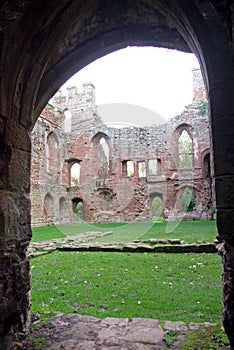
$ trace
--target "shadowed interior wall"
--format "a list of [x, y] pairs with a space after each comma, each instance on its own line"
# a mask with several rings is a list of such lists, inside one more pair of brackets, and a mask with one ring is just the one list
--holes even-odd
[[206, 87], [210, 108], [210, 121], [212, 140], [211, 155], [216, 196], [217, 218], [221, 254], [223, 258], [224, 325], [229, 337], [232, 350], [234, 346], [234, 237], [233, 229], [234, 223], [234, 141], [233, 134], [234, 113], [233, 20], [233, 5], [231, 1], [215, 1], [153, 0], [139, 1], [123, 0], [119, 1], [91, 0], [12, 1], [6, 0], [1, 3], [0, 32], [1, 51], [0, 90], [0, 188], [0, 225], [1, 229], [0, 244], [0, 260], [1, 280], [0, 327], [1, 347], [6, 350], [22, 346], [29, 320], [30, 301], [29, 297], [30, 285], [29, 260], [27, 256], [27, 247], [31, 237], [29, 192], [30, 188], [30, 161], [31, 155], [30, 132], [34, 123], [50, 98], [62, 84], [75, 72], [97, 58], [109, 52], [131, 45], [151, 45], [193, 51], [199, 59]]

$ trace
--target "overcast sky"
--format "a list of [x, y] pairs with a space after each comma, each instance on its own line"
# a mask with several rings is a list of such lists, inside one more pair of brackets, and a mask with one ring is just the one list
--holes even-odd
[[65, 83], [63, 87], [76, 85], [81, 92], [81, 84], [88, 82], [92, 82], [96, 89], [96, 104], [99, 105], [115, 103], [125, 103], [137, 105], [149, 109], [167, 119], [181, 113], [186, 105], [190, 104], [193, 96], [192, 77], [192, 69], [200, 67], [196, 58], [193, 54], [186, 54], [175, 50], [171, 50], [148, 47], [128, 47], [105, 56], [95, 61], [83, 69]]

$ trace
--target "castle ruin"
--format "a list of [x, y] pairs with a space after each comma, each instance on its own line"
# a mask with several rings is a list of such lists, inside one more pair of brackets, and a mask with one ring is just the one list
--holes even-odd
[[76, 87], [67, 88], [67, 93], [59, 91], [50, 102], [40, 115], [32, 133], [32, 141], [33, 147], [31, 177], [32, 225], [44, 225], [73, 223], [80, 220], [90, 223], [152, 221], [152, 217], [163, 216], [164, 220], [212, 220], [213, 214], [212, 187], [210, 169], [210, 139], [206, 97], [200, 71], [196, 69], [193, 73], [194, 97], [191, 105], [187, 106], [182, 114], [161, 125], [142, 127], [111, 127], [104, 124], [98, 113], [95, 101], [95, 87], [90, 83], [83, 84], [82, 92], [78, 93]]

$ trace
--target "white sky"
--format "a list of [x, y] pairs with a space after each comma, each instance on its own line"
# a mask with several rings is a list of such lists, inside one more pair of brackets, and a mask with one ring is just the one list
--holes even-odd
[[128, 47], [105, 56], [93, 62], [80, 71], [65, 83], [62, 88], [77, 85], [80, 92], [82, 83], [92, 82], [96, 89], [96, 105], [115, 103], [125, 103], [137, 105], [152, 110], [167, 119], [181, 113], [186, 105], [190, 104], [193, 96], [192, 75], [192, 69], [200, 66], [194, 54], [188, 54], [173, 50], [164, 49], [149, 47]]

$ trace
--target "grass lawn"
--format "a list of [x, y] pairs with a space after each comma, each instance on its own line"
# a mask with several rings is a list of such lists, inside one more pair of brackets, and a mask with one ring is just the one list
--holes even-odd
[[209, 321], [216, 322], [221, 320], [222, 299], [221, 292], [221, 265], [220, 258], [215, 254], [172, 254], [132, 253], [66, 252], [57, 252], [52, 254], [45, 255], [31, 260], [32, 270], [32, 311], [41, 313], [48, 312], [78, 313], [84, 315], [90, 315], [103, 318], [108, 316], [113, 317], [134, 317], [153, 318], [163, 320], [194, 322], [202, 322]]
[[166, 239], [178, 238], [188, 243], [192, 243], [196, 241], [212, 242], [215, 238], [217, 234], [217, 230], [215, 221], [194, 221], [190, 222], [179, 222], [181, 223], [174, 222], [168, 223], [164, 222], [148, 223], [139, 223], [117, 224], [116, 223], [110, 224], [90, 224], [80, 223], [72, 225], [63, 225], [43, 227], [33, 228], [33, 234], [32, 241], [36, 242], [65, 237], [67, 236], [89, 231], [113, 231], [113, 234], [99, 239], [100, 242], [116, 241], [130, 242], [137, 239], [144, 240], [151, 238]]

